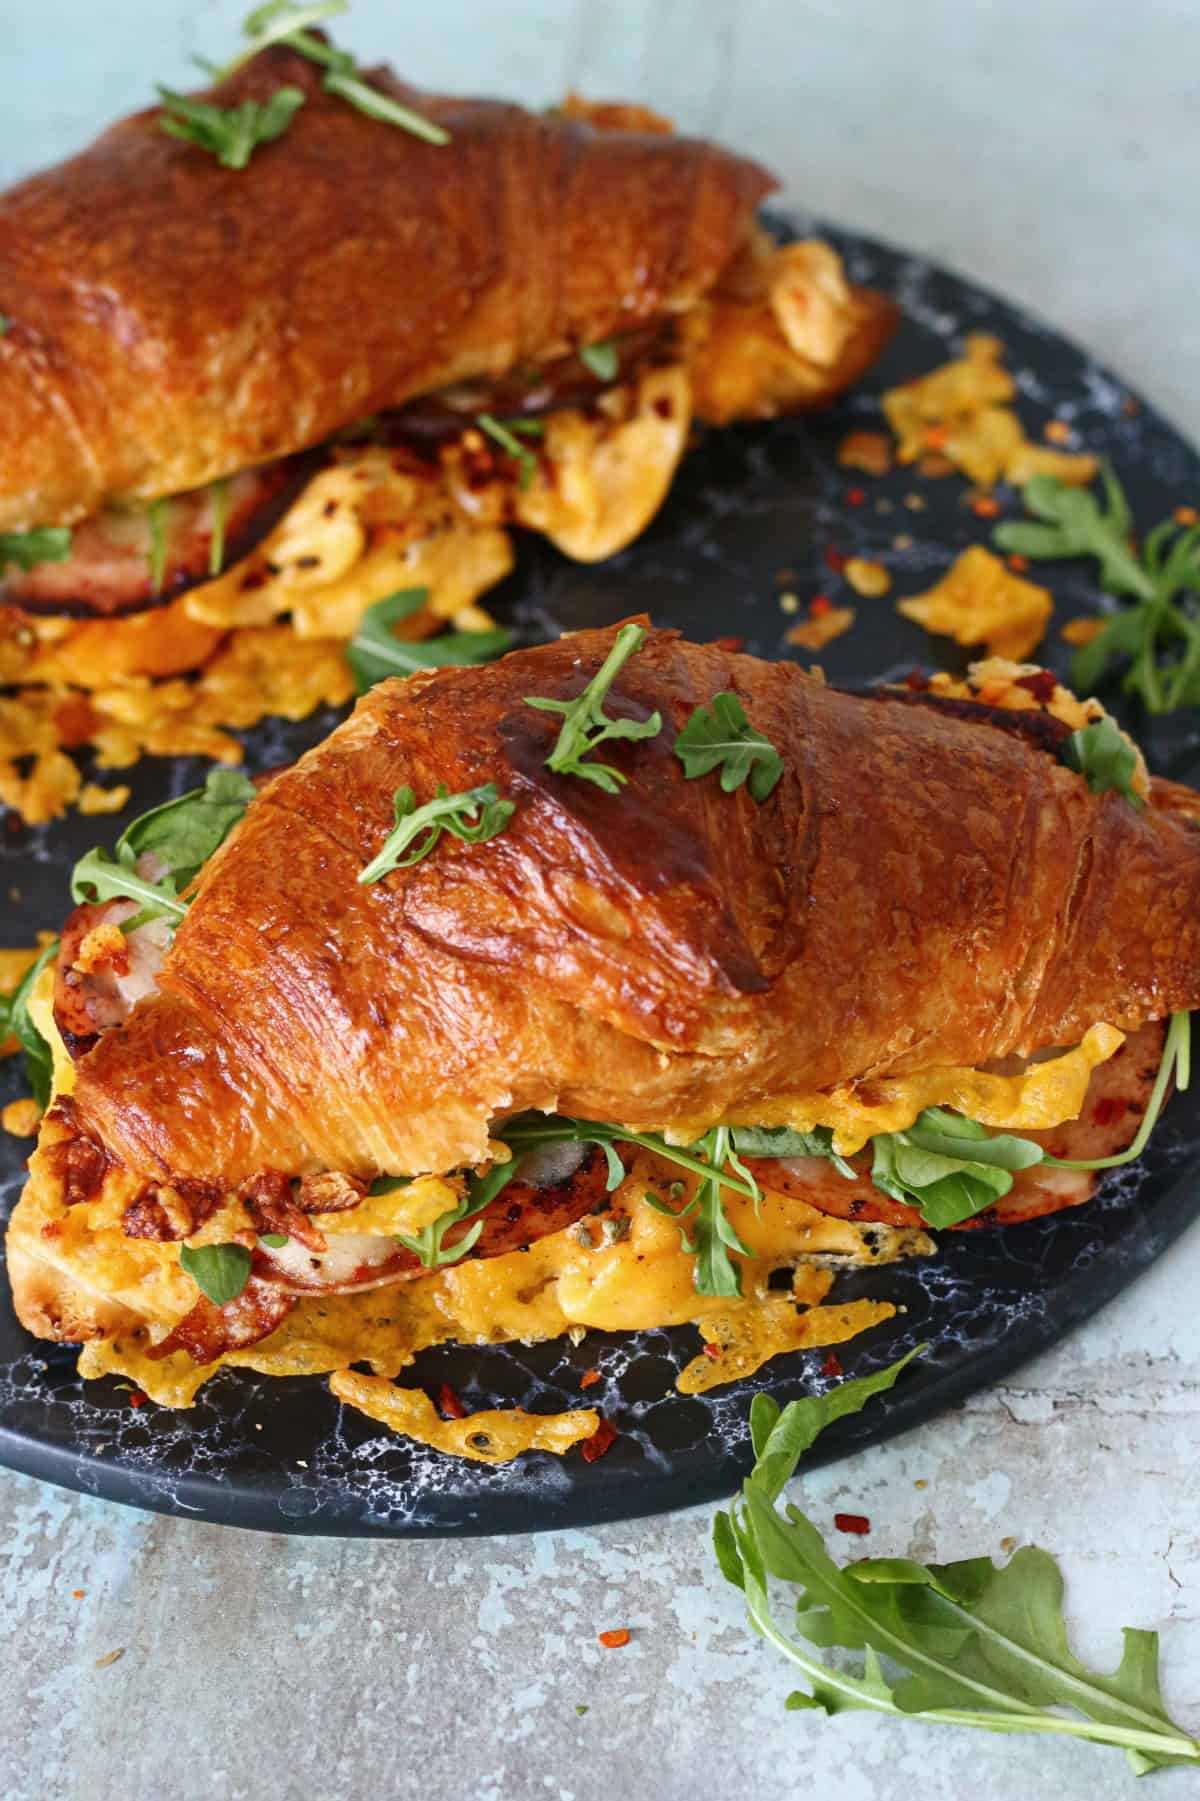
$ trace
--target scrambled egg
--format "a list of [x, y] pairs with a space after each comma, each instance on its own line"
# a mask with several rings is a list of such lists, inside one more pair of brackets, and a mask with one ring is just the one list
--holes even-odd
[[1012, 377], [1000, 365], [1004, 346], [991, 334], [973, 333], [968, 336], [963, 357], [946, 363], [925, 376], [886, 391], [882, 402], [884, 413], [898, 441], [897, 456], [902, 465], [916, 463], [929, 452], [937, 452], [981, 488], [989, 488], [1002, 479], [1020, 486], [1036, 474], [1050, 474], [1070, 484], [1085, 485], [1094, 478], [1099, 464], [1094, 456], [1056, 451], [1030, 443], [1011, 404], [1016, 392]]
[[[443, 1343], [534, 1342], [589, 1330], [620, 1331], [694, 1323], [704, 1346], [678, 1377], [680, 1392], [693, 1393], [745, 1376], [785, 1350], [842, 1343], [895, 1311], [886, 1301], [826, 1302], [836, 1268], [931, 1253], [933, 1243], [925, 1232], [841, 1220], [766, 1187], [758, 1210], [748, 1198], [726, 1190], [725, 1210], [749, 1254], [740, 1257], [744, 1298], [724, 1301], [696, 1294], [693, 1262], [682, 1249], [679, 1227], [649, 1203], [678, 1179], [679, 1169], [641, 1151], [611, 1199], [611, 1216], [627, 1223], [624, 1232], [606, 1233], [590, 1218], [505, 1256], [464, 1261], [410, 1282], [350, 1295], [306, 1295], [269, 1338], [200, 1367], [179, 1351], [157, 1361], [146, 1354], [195, 1301], [195, 1286], [179, 1266], [178, 1245], [126, 1238], [121, 1218], [138, 1185], [121, 1170], [110, 1171], [98, 1198], [67, 1208], [46, 1150], [60, 1130], [51, 1120], [30, 1166], [30, 1180], [19, 1204], [24, 1240], [79, 1294], [103, 1298], [110, 1324], [80, 1352], [81, 1375], [123, 1374], [160, 1404], [184, 1407], [223, 1363], [272, 1375], [334, 1373], [334, 1393], [383, 1423], [445, 1450], [494, 1462], [532, 1446], [563, 1451], [596, 1431], [596, 1417], [586, 1409], [551, 1421], [517, 1412], [444, 1422], [421, 1393], [390, 1386], [425, 1347]], [[947, 1104], [995, 1126], [1041, 1128], [1079, 1113], [1090, 1070], [1117, 1049], [1122, 1034], [1098, 1025], [1076, 1049], [1013, 1077], [960, 1069], [876, 1085], [869, 1108], [847, 1090], [781, 1102], [761, 1124], [833, 1125], [838, 1149], [849, 1154], [875, 1132], [900, 1129], [926, 1105]], [[316, 1214], [313, 1221], [326, 1233], [417, 1231], [459, 1198], [456, 1179], [424, 1178], [343, 1211]], [[54, 1051], [56, 1089], [69, 1093], [75, 1073], [52, 1025], [52, 972], [44, 973], [30, 1005]], [[242, 1202], [232, 1198], [191, 1237], [194, 1244], [225, 1242], [255, 1228]], [[769, 1287], [772, 1271], [792, 1267], [790, 1293]], [[352, 1374], [349, 1364], [368, 1364], [373, 1377]], [[678, 1197], [683, 1206], [692, 1191], [689, 1177]]]
[[1041, 642], [1054, 609], [1050, 591], [1015, 574], [1001, 559], [977, 544], [962, 552], [944, 576], [929, 591], [897, 602], [898, 611], [932, 633], [946, 634], [962, 645], [984, 644], [991, 654], [1020, 661]]

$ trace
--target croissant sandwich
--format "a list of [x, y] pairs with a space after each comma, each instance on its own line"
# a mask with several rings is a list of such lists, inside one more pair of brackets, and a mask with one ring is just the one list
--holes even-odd
[[[1096, 702], [1080, 703], [1043, 673], [1012, 664], [1010, 705], [905, 689], [843, 694], [800, 671], [629, 623], [502, 659], [378, 684], [327, 742], [259, 787], [224, 771], [76, 867], [76, 909], [31, 1001], [55, 1047], [56, 1091], [7, 1240], [17, 1313], [37, 1335], [84, 1342], [84, 1373], [123, 1369], [159, 1399], [184, 1402], [221, 1361], [273, 1371], [339, 1369], [338, 1392], [396, 1415], [391, 1377], [426, 1343], [549, 1337], [570, 1329], [698, 1322], [711, 1350], [692, 1386], [730, 1379], [781, 1349], [844, 1338], [890, 1311], [885, 1301], [822, 1304], [837, 1267], [932, 1251], [929, 1228], [1009, 1223], [1087, 1199], [1097, 1170], [1137, 1156], [1173, 1078], [1186, 1080], [1188, 1011], [1200, 1001], [1200, 796], [1154, 779]], [[781, 1266], [794, 1271], [790, 1293], [768, 1284]]]
[[[9, 189], [0, 208], [0, 680], [100, 691], [92, 742], [129, 716], [103, 699], [114, 685], [207, 667], [232, 629], [292, 631], [307, 641], [349, 639], [367, 606], [402, 589], [426, 590], [410, 634], [474, 620], [474, 602], [511, 569], [510, 524], [545, 532], [567, 555], [591, 562], [628, 544], [659, 509], [696, 421], [771, 416], [824, 403], [868, 367], [895, 327], [893, 303], [848, 282], [836, 253], [819, 242], [775, 246], [754, 220], [773, 179], [753, 161], [672, 131], [644, 108], [569, 102], [542, 115], [499, 102], [417, 94], [384, 68], [362, 72], [318, 32], [289, 30], [289, 7], [272, 5], [249, 21], [256, 52], [198, 97], [176, 95], [115, 125], [83, 154]], [[331, 677], [316, 698], [341, 698]], [[10, 778], [3, 799], [22, 805]]]

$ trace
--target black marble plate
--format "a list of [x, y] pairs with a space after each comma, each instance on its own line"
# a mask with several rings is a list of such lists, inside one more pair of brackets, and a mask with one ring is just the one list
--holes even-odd
[[[454, 1385], [469, 1406], [518, 1403], [540, 1411], [580, 1404], [579, 1376], [595, 1365], [604, 1379], [587, 1393], [621, 1435], [597, 1463], [533, 1454], [498, 1469], [445, 1459], [339, 1409], [321, 1379], [276, 1381], [228, 1370], [184, 1414], [131, 1406], [127, 1384], [78, 1382], [72, 1352], [27, 1337], [0, 1296], [0, 1462], [65, 1486], [167, 1512], [262, 1529], [351, 1535], [466, 1534], [524, 1531], [645, 1515], [730, 1493], [748, 1465], [747, 1403], [757, 1387], [784, 1399], [820, 1384], [821, 1352], [778, 1358], [755, 1378], [696, 1399], [673, 1393], [675, 1373], [697, 1347], [693, 1328], [480, 1350], [444, 1348], [422, 1355], [409, 1380]], [[861, 239], [832, 231], [857, 277], [895, 293], [906, 314], [902, 332], [866, 386], [834, 412], [815, 421], [785, 421], [713, 433], [688, 460], [660, 517], [639, 544], [600, 568], [573, 566], [539, 543], [524, 544], [519, 572], [493, 600], [533, 637], [643, 611], [698, 638], [736, 634], [763, 657], [787, 655], [781, 593], [856, 601], [859, 624], [821, 656], [830, 681], [859, 684], [919, 665], [962, 667], [968, 659], [898, 618], [891, 601], [846, 595], [826, 553], [882, 557], [901, 595], [925, 587], [960, 547], [986, 537], [986, 525], [966, 507], [960, 478], [924, 482], [903, 471], [878, 481], [839, 469], [835, 448], [853, 423], [877, 425], [880, 389], [935, 366], [974, 328], [1003, 338], [1031, 437], [1053, 415], [1077, 425], [1084, 445], [1113, 458], [1143, 527], [1200, 496], [1200, 460], [1113, 377], [1036, 321], [950, 274]], [[1196, 1213], [1200, 1190], [1200, 1096], [1175, 1099], [1142, 1164], [1111, 1176], [1090, 1207], [995, 1233], [945, 1234], [937, 1259], [843, 1277], [837, 1293], [882, 1296], [900, 1304], [896, 1318], [842, 1348], [847, 1374], [867, 1373], [921, 1340], [930, 1347], [898, 1389], [822, 1436], [819, 1457], [835, 1458], [912, 1426], [995, 1380], [1072, 1329], [1158, 1257]], [[0, 841], [0, 891], [9, 895], [0, 941], [18, 945], [65, 911], [69, 865], [91, 843], [116, 837], [122, 821], [73, 820], [38, 832], [10, 825]], [[1200, 735], [1195, 718], [1155, 724], [1133, 717], [1155, 768], [1181, 778], [1200, 778]], [[282, 762], [321, 738], [336, 721], [327, 714], [294, 727], [274, 722], [248, 735], [251, 768]], [[143, 762], [126, 818], [202, 779], [201, 764]], [[1062, 619], [1102, 603], [1086, 566], [1047, 566]], [[16, 1198], [22, 1146], [0, 1142], [4, 1198]], [[0, 1072], [0, 1102], [20, 1091], [12, 1065]], [[1041, 653], [1066, 670], [1055, 630]]]

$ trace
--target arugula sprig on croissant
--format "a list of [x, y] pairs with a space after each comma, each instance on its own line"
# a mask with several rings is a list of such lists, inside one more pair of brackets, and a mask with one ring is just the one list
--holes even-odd
[[[317, 1284], [261, 1234], [302, 1241], [315, 1206], [353, 1208], [379, 1180], [448, 1177], [454, 1219], [357, 1272], [352, 1287], [417, 1278], [424, 1267], [511, 1250], [514, 1233], [563, 1229], [620, 1180], [626, 1150], [649, 1146], [687, 1178], [683, 1193], [656, 1197], [677, 1219], [707, 1293], [735, 1296], [742, 1245], [724, 1213], [724, 1193], [795, 1192], [819, 1158], [853, 1217], [909, 1220], [934, 1184], [942, 1225], [980, 1214], [962, 1198], [988, 1169], [994, 1198], [1043, 1162], [1071, 1171], [1121, 1160], [1137, 1123], [1125, 1101], [1087, 1157], [1063, 1157], [1062, 1131], [1121, 1057], [1149, 1066], [1136, 1149], [1186, 1060], [1185, 1014], [1200, 1000], [1200, 798], [1152, 779], [1140, 811], [1118, 785], [1097, 791], [1061, 757], [1071, 728], [1054, 718], [899, 691], [839, 694], [798, 670], [648, 630], [616, 665], [628, 627], [576, 634], [485, 668], [451, 668], [376, 685], [332, 738], [268, 782], [197, 877], [184, 918], [131, 1008], [100, 995], [91, 1035], [75, 1030], [74, 1091], [48, 1118], [44, 1153], [78, 1202], [95, 1198], [113, 1169], [143, 1185], [129, 1211], [135, 1236], [188, 1239], [234, 1194], [253, 1203], [251, 1331], [270, 1330], [280, 1298]], [[487, 840], [446, 838], [369, 885], [359, 880], [389, 837], [395, 792], [467, 794], [487, 785], [512, 812]], [[781, 771], [764, 797], [687, 766], [675, 742], [721, 696], [732, 696]], [[604, 743], [620, 780], [611, 792], [553, 762], [561, 721], [607, 669], [602, 717], [648, 729]], [[601, 1147], [577, 1190], [551, 1180], [554, 1207], [504, 1224], [536, 1144], [554, 1138]], [[10, 1247], [18, 1309], [34, 1329], [56, 1335], [56, 1312], [17, 1211]], [[1177, 1015], [1161, 1065], [1162, 1023]]]

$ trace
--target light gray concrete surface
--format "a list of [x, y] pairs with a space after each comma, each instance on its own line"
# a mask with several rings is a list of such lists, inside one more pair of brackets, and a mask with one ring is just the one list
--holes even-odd
[[[783, 1712], [789, 1674], [742, 1626], [739, 1597], [716, 1578], [708, 1548], [709, 1512], [537, 1539], [426, 1546], [270, 1539], [138, 1515], [0, 1474], [0, 1795], [7, 1801], [419, 1796], [425, 1801], [635, 1801], [749, 1794], [811, 1795], [825, 1801], [1118, 1797], [1132, 1786], [1119, 1755], [1064, 1744], [949, 1733], [850, 1715], [830, 1724]], [[1132, 12], [1071, 0], [913, 0], [742, 0], [514, 0], [505, 6], [446, 0], [431, 9], [361, 0], [343, 36], [363, 54], [386, 52], [416, 80], [549, 99], [567, 86], [642, 96], [760, 152], [807, 206], [948, 260], [1032, 306], [1099, 352], [1185, 426], [1200, 434], [1198, 27], [1193, 0], [1150, 0]], [[908, 1438], [806, 1481], [806, 1502], [822, 1524], [840, 1507], [872, 1516], [871, 1550], [953, 1558], [1033, 1539], [1057, 1551], [1069, 1577], [1069, 1613], [1087, 1652], [1115, 1664], [1121, 1624], [1161, 1626], [1168, 1698], [1183, 1719], [1200, 1722], [1200, 1563], [1194, 1476], [1200, 1460], [1200, 1330], [1192, 1283], [1200, 1274], [1197, 1230], [1118, 1303], [1015, 1380]], [[242, 11], [242, 0], [105, 0], [3, 0], [0, 181], [72, 147], [160, 80], [184, 81], [186, 50], [221, 51]], [[1152, 1778], [1164, 1801], [1195, 1789], [1190, 1771]], [[620, 1624], [635, 1634], [625, 1651], [601, 1651], [595, 1633]]]

